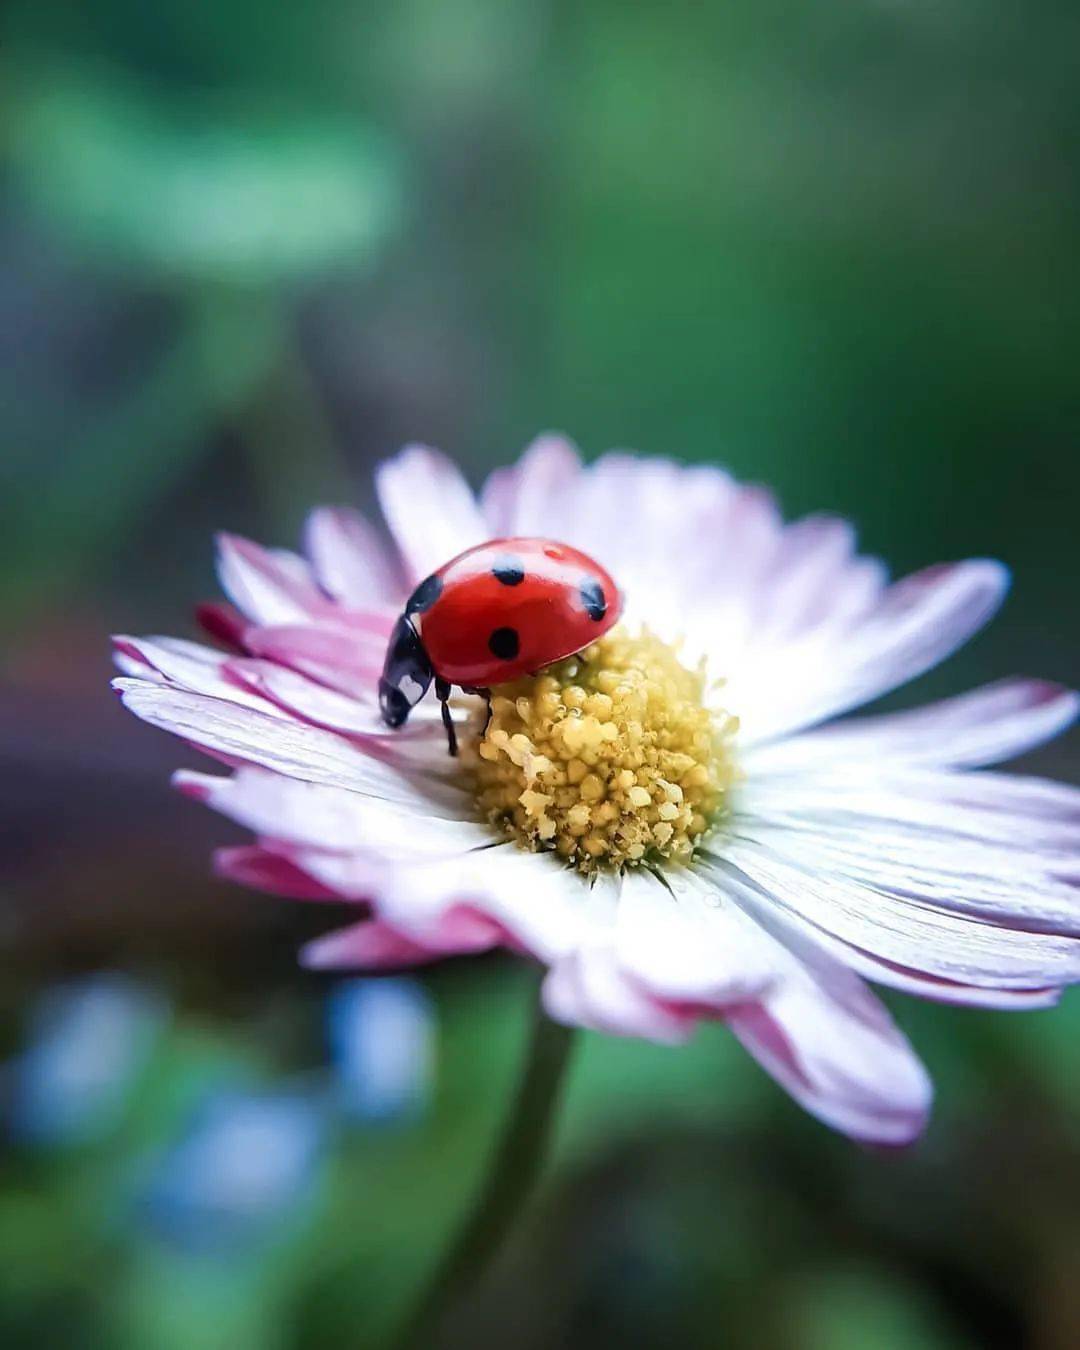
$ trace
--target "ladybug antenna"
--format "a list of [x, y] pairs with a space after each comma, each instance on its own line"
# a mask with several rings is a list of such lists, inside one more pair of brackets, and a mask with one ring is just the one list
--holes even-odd
[[433, 672], [429, 658], [417, 632], [409, 618], [403, 614], [395, 625], [390, 638], [382, 676], [379, 682], [379, 703], [384, 722], [393, 729], [403, 725], [412, 709], [424, 696], [432, 682]]

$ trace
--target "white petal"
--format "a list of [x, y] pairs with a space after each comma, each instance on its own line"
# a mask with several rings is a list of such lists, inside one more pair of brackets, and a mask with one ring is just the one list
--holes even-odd
[[[442, 722], [441, 705], [429, 698], [414, 708], [405, 727], [389, 729], [379, 712], [372, 675], [361, 676], [359, 668], [343, 659], [348, 650], [357, 650], [349, 640], [340, 648], [322, 641], [327, 632], [314, 628], [298, 640], [295, 628], [278, 646], [280, 630], [266, 629], [252, 633], [252, 647], [279, 650], [285, 666], [270, 660], [227, 658], [224, 669], [237, 690], [263, 696], [261, 706], [286, 712], [328, 730], [364, 741], [371, 752], [409, 771], [444, 776], [449, 769], [446, 732]], [[483, 717], [483, 705], [475, 696], [454, 694], [448, 705], [460, 736]]]
[[724, 1019], [754, 1056], [804, 1107], [829, 1124], [857, 1138], [884, 1144], [906, 1144], [922, 1130], [930, 1107], [932, 1087], [923, 1066], [884, 1008], [843, 959], [839, 960], [804, 928], [784, 922], [782, 912], [736, 879], [714, 875], [725, 900], [736, 905], [757, 928], [763, 942], [769, 943], [778, 974], [763, 997], [725, 1013]]
[[984, 772], [964, 773], [942, 770], [904, 769], [893, 771], [887, 762], [882, 766], [867, 765], [853, 769], [839, 765], [831, 772], [766, 778], [750, 773], [737, 794], [737, 814], [770, 824], [825, 832], [835, 824], [842, 828], [875, 829], [884, 823], [944, 839], [971, 839], [1022, 850], [1070, 855], [1080, 855], [1080, 789], [1036, 779]]
[[[395, 858], [404, 856], [400, 847], [389, 843], [384, 853], [382, 849], [344, 853], [284, 843], [274, 840], [271, 846], [284, 849], [294, 866], [313, 881], [330, 890], [343, 900], [369, 905], [379, 886], [384, 885], [388, 866]], [[424, 860], [430, 855], [423, 850], [418, 850], [417, 857]]]
[[892, 586], [872, 614], [841, 639], [830, 627], [814, 629], [802, 640], [773, 651], [767, 645], [730, 671], [724, 703], [741, 718], [743, 744], [749, 746], [822, 721], [874, 699], [937, 665], [978, 631], [999, 607], [1007, 588], [1008, 572], [999, 564], [985, 559], [927, 569]]
[[[779, 538], [779, 516], [768, 494], [757, 488], [738, 488], [726, 474], [711, 468], [685, 469], [670, 461], [614, 453], [603, 456], [577, 480], [573, 501], [564, 505], [562, 537], [589, 553], [609, 568], [626, 596], [626, 616], [631, 625], [643, 621], [668, 640], [683, 636], [690, 644], [713, 641], [718, 622], [700, 620], [703, 604], [720, 605], [726, 590], [736, 594], [744, 576], [752, 573]], [[691, 645], [688, 659], [695, 659], [699, 648]]]
[[880, 764], [973, 767], [999, 762], [1017, 756], [1058, 735], [1075, 720], [1080, 709], [1080, 695], [1060, 685], [1034, 679], [1009, 679], [911, 711], [845, 721], [751, 750], [746, 762], [747, 775], [755, 778], [765, 774], [798, 772], [843, 761], [874, 759]]
[[[583, 469], [574, 448], [559, 436], [545, 436], [536, 441], [514, 467], [497, 471], [489, 478], [483, 493], [484, 509], [492, 532], [531, 533], [561, 539], [584, 550], [610, 569], [627, 597], [627, 620], [632, 624], [646, 622], [662, 635], [673, 637], [687, 627], [689, 601], [696, 607], [727, 575], [720, 554], [745, 566], [754, 554], [754, 541], [760, 534], [768, 548], [779, 531], [779, 517], [768, 495], [756, 488], [739, 489], [722, 470], [704, 467], [685, 468], [669, 460], [610, 453]], [[724, 529], [729, 517], [737, 523], [733, 533]]]
[[753, 604], [755, 641], [772, 643], [785, 641], [828, 620], [833, 611], [837, 585], [842, 583], [855, 555], [855, 539], [853, 527], [844, 520], [823, 515], [806, 517], [787, 526], [783, 531], [770, 568], [759, 587]]
[[480, 823], [439, 814], [439, 804], [428, 804], [418, 797], [408, 805], [254, 769], [241, 769], [229, 777], [181, 771], [174, 775], [175, 786], [258, 834], [313, 848], [409, 860], [453, 855], [491, 844], [494, 837], [490, 829]]
[[450, 814], [466, 815], [462, 790], [426, 777], [411, 776], [376, 759], [339, 736], [284, 716], [274, 716], [213, 698], [122, 677], [114, 682], [126, 706], [142, 719], [231, 762], [252, 763], [296, 779], [349, 789], [360, 794], [432, 809], [442, 805]]
[[376, 475], [376, 485], [382, 510], [403, 558], [409, 580], [415, 583], [466, 549], [489, 538], [489, 531], [470, 488], [454, 463], [436, 450], [413, 444], [379, 466]]
[[721, 1008], [761, 994], [777, 976], [777, 964], [758, 928], [708, 880], [687, 868], [667, 868], [662, 881], [645, 870], [630, 871], [624, 877], [617, 912], [615, 948], [620, 966], [658, 997]]
[[375, 701], [376, 683], [383, 666], [392, 621], [370, 614], [354, 616], [357, 621], [347, 627], [341, 624], [292, 624], [250, 628], [245, 637], [246, 647], [253, 656], [261, 656], [291, 668], [354, 699]]
[[1075, 939], [981, 922], [931, 908], [906, 898], [890, 895], [836, 874], [824, 874], [796, 865], [766, 846], [749, 841], [728, 840], [714, 866], [718, 876], [733, 869], [735, 877], [749, 882], [820, 930], [894, 964], [960, 984], [1002, 988], [1037, 988], [1068, 983], [1080, 978], [1080, 944]]
[[1080, 824], [1080, 789], [1070, 785], [1022, 775], [990, 772], [958, 773], [908, 771], [899, 776], [898, 786], [905, 792], [958, 805], [1020, 817], [1031, 822]]
[[611, 895], [602, 887], [589, 888], [582, 878], [549, 853], [526, 853], [511, 842], [465, 855], [450, 865], [440, 863], [392, 867], [376, 901], [379, 916], [418, 942], [425, 943], [447, 913], [463, 907], [488, 916], [503, 928], [515, 944], [549, 962], [611, 930], [613, 915]]
[[123, 667], [128, 674], [144, 677], [149, 672], [155, 672], [173, 686], [271, 712], [273, 706], [255, 692], [229, 679], [225, 667], [228, 657], [226, 653], [193, 642], [167, 637], [134, 637], [121, 635], [113, 638], [119, 653], [127, 659]]
[[899, 899], [1004, 926], [1080, 937], [1080, 891], [1054, 878], [1054, 866], [1063, 862], [1062, 856], [949, 837], [886, 823], [847, 828], [824, 820], [815, 830], [807, 821], [794, 828], [778, 828], [750, 822], [739, 832], [798, 865], [818, 872], [839, 874]]
[[332, 598], [347, 606], [391, 605], [400, 603], [404, 594], [404, 581], [396, 572], [387, 547], [380, 538], [376, 529], [359, 512], [343, 507], [321, 507], [311, 512], [305, 525], [305, 544], [320, 586]]
[[309, 942], [301, 951], [301, 964], [313, 969], [347, 968], [351, 969], [382, 970], [408, 968], [450, 956], [488, 951], [500, 944], [502, 935], [497, 926], [477, 915], [460, 912], [448, 916], [437, 932], [432, 932], [427, 943], [416, 942], [379, 919], [367, 919]]
[[548, 434], [537, 438], [514, 466], [496, 469], [487, 479], [481, 493], [481, 504], [490, 534], [495, 537], [534, 536], [562, 539], [568, 512], [573, 513], [576, 492], [582, 469], [580, 458], [573, 444], [561, 435]]
[[636, 985], [620, 967], [609, 946], [578, 948], [555, 963], [545, 979], [542, 992], [545, 1009], [554, 1020], [609, 1034], [640, 1037], [666, 1044], [681, 1044], [688, 1040], [697, 1026], [699, 1014], [659, 1000]]
[[[318, 726], [368, 742], [372, 750], [414, 770], [424, 768], [440, 773], [447, 769], [447, 738], [439, 715], [434, 713], [432, 705], [426, 705], [402, 728], [390, 729], [382, 718], [373, 699], [360, 700], [327, 687], [296, 671], [269, 661], [246, 659], [229, 659], [225, 668], [233, 681], [278, 707]], [[462, 729], [475, 711], [456, 701], [451, 709], [454, 719]]]
[[816, 635], [864, 617], [880, 599], [885, 577], [880, 562], [854, 557], [852, 530], [843, 521], [815, 516], [785, 528], [774, 500], [764, 488], [738, 484], [718, 469], [612, 452], [582, 470], [573, 449], [558, 437], [543, 437], [513, 468], [496, 471], [485, 486], [482, 502], [492, 531], [547, 533], [581, 547], [610, 568], [626, 594], [628, 622], [645, 622], [666, 638], [683, 637], [688, 661], [707, 653], [715, 659], [717, 673], [729, 673], [749, 645], [773, 652], [811, 629]]
[[331, 613], [331, 605], [318, 589], [305, 561], [282, 550], [271, 551], [238, 536], [222, 534], [218, 536], [217, 570], [222, 588], [240, 611], [257, 624], [276, 624], [306, 621], [313, 616]]
[[724, 1019], [744, 1046], [802, 1107], [828, 1125], [861, 1141], [886, 1145], [904, 1145], [914, 1140], [924, 1129], [932, 1099], [932, 1085], [919, 1059], [879, 1002], [865, 988], [858, 1000], [848, 991], [840, 998], [827, 981], [790, 979], [781, 983], [775, 993], [762, 1003], [743, 1005]]
[[227, 847], [215, 850], [213, 857], [215, 874], [224, 879], [265, 892], [294, 899], [323, 901], [340, 899], [336, 892], [318, 882], [296, 866], [285, 853], [258, 844]]
[[[761, 977], [760, 988], [722, 1009], [723, 1019], [755, 1057], [804, 1107], [834, 1127], [863, 1140], [893, 1144], [908, 1142], [923, 1129], [932, 1092], [924, 1069], [879, 1002], [845, 964], [797, 928], [780, 929], [766, 904], [755, 910], [740, 883], [717, 871], [712, 878], [711, 914], [720, 914], [738, 936], [739, 950], [729, 955], [733, 965], [748, 956]], [[692, 1003], [667, 1004], [643, 999], [637, 990], [600, 961], [595, 953], [585, 951], [555, 967], [544, 1000], [557, 1016], [610, 1031], [625, 1031], [662, 1040], [667, 1017], [667, 1039], [679, 1039], [680, 1019], [691, 1020], [702, 1011]], [[708, 895], [710, 882], [697, 879], [699, 901]], [[663, 945], [664, 933], [656, 929], [656, 947]], [[709, 916], [698, 914], [699, 925]]]
[[776, 903], [761, 891], [739, 883], [732, 874], [722, 876], [712, 873], [713, 884], [744, 913], [763, 935], [767, 934], [792, 954], [811, 954], [824, 952], [845, 967], [866, 979], [926, 999], [955, 1005], [1003, 1010], [1024, 1010], [1053, 1006], [1061, 996], [1058, 988], [997, 989], [963, 985], [895, 964], [865, 951], [815, 927], [800, 915]]

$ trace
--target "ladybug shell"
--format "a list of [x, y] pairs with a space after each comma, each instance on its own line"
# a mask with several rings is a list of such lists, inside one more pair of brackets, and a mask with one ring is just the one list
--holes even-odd
[[473, 547], [454, 558], [417, 586], [405, 609], [418, 631], [435, 675], [450, 683], [472, 688], [485, 688], [515, 679], [582, 650], [616, 624], [622, 610], [622, 597], [609, 573], [587, 555], [567, 545], [545, 539], [528, 537], [495, 540]]

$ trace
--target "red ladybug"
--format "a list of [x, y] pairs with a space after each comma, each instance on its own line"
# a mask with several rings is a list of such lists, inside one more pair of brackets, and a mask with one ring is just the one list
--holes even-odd
[[508, 538], [483, 543], [460, 554], [423, 580], [414, 590], [392, 632], [379, 689], [381, 714], [389, 727], [400, 727], [434, 680], [452, 755], [457, 753], [456, 738], [447, 703], [453, 684], [467, 692], [487, 695], [492, 685], [511, 681], [582, 650], [616, 623], [622, 611], [622, 596], [608, 572], [580, 550], [543, 538]]

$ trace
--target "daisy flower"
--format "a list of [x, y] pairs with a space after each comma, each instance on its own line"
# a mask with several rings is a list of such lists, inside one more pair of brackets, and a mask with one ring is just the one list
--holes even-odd
[[[866, 981], [935, 1000], [994, 1009], [1046, 1008], [1080, 975], [1080, 911], [1076, 868], [1080, 791], [1060, 784], [983, 770], [1057, 735], [1077, 714], [1077, 695], [1041, 680], [1011, 679], [910, 712], [842, 717], [940, 663], [991, 619], [1008, 587], [1006, 568], [985, 559], [935, 566], [891, 584], [881, 562], [858, 554], [850, 524], [824, 515], [785, 524], [770, 493], [716, 469], [610, 453], [587, 467], [565, 440], [546, 436], [474, 494], [450, 459], [414, 446], [378, 468], [377, 491], [394, 548], [358, 513], [324, 507], [309, 517], [303, 556], [226, 535], [219, 540], [218, 574], [229, 601], [199, 611], [218, 647], [163, 637], [117, 639], [121, 698], [134, 713], [226, 764], [228, 774], [178, 773], [179, 788], [253, 831], [255, 842], [216, 854], [221, 875], [289, 897], [355, 901], [359, 919], [304, 949], [307, 966], [382, 970], [503, 946], [544, 964], [543, 1006], [557, 1022], [678, 1044], [704, 1019], [720, 1019], [797, 1102], [829, 1125], [863, 1141], [903, 1144], [923, 1129], [932, 1093], [926, 1070]], [[458, 694], [450, 703], [463, 753], [450, 759], [436, 701], [425, 699], [397, 731], [382, 723], [376, 691], [389, 635], [409, 593], [438, 567], [473, 544], [513, 536], [541, 536], [580, 548], [612, 573], [626, 597], [622, 624], [579, 654], [493, 693], [490, 721], [480, 699]]]

